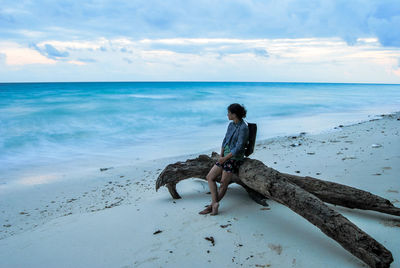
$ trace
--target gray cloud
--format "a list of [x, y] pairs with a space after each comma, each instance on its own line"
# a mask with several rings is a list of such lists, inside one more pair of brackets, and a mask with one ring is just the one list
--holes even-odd
[[56, 49], [56, 48], [49, 44], [45, 44], [44, 50], [42, 50], [48, 57], [54, 59], [68, 57], [69, 55], [70, 54], [66, 51], [62, 52]]
[[29, 47], [34, 49], [36, 50], [43, 55], [47, 57], [52, 59], [56, 59], [65, 58], [69, 56], [69, 53], [66, 51], [60, 51], [53, 46], [49, 44], [45, 44], [44, 47], [40, 47], [33, 43], [29, 44]]
[[145, 0], [124, 1], [120, 0], [93, 0], [78, 2], [73, 0], [57, 1], [46, 0], [32, 1], [4, 0], [2, 6], [7, 8], [0, 9], [0, 35], [9, 39], [19, 39], [26, 38], [22, 30], [43, 32], [43, 36], [34, 38], [34, 42], [49, 39], [67, 40], [73, 38], [93, 38], [102, 37], [111, 38], [125, 36], [135, 39], [147, 38], [194, 37], [218, 38], [222, 37], [233, 38], [296, 38], [319, 37], [340, 37], [351, 45], [360, 37], [377, 37], [383, 46], [400, 46], [400, 1], [396, 0], [317, 0], [313, 1], [285, 0], [260, 1], [252, 0], [223, 0], [219, 1], [205, 0], [175, 0], [167, 1]]
[[264, 49], [254, 49], [254, 54], [261, 57], [265, 57], [268, 58], [269, 56], [268, 52]]

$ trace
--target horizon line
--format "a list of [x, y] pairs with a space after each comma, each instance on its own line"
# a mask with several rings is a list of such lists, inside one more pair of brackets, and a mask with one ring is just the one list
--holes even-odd
[[0, 84], [43, 84], [48, 83], [48, 84], [52, 83], [56, 84], [57, 83], [271, 83], [269, 84], [276, 83], [280, 83], [285, 84], [289, 83], [298, 84], [355, 84], [388, 85], [400, 85], [400, 83], [395, 83], [373, 82], [306, 82], [294, 81], [290, 82], [286, 81], [197, 81], [177, 80], [153, 81], [140, 80], [136, 81], [28, 81], [0, 82]]

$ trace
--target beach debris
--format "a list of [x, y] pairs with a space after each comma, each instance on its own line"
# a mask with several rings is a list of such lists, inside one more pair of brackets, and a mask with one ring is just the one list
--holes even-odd
[[262, 207], [264, 208], [260, 208], [260, 210], [270, 210], [270, 208], [268, 207]]
[[108, 167], [110, 168], [100, 168], [100, 170], [101, 172], [106, 171], [114, 168], [112, 167]]
[[376, 176], [381, 176], [383, 174], [379, 173], [376, 173], [372, 175]]
[[293, 147], [298, 147], [302, 145], [301, 143], [294, 143], [289, 146]]
[[156, 235], [162, 232], [161, 230], [158, 230], [154, 232], [153, 235]]
[[374, 148], [380, 148], [383, 146], [380, 144], [372, 144], [371, 147]]
[[301, 172], [297, 170], [296, 172], [295, 170], [295, 173], [299, 173]]
[[315, 155], [315, 152], [309, 152], [306, 154], [311, 155]]
[[386, 191], [389, 193], [398, 193], [400, 192], [396, 190], [392, 190], [390, 189]]
[[259, 267], [263, 268], [267, 267], [271, 267], [271, 264], [267, 264], [263, 265], [259, 264], [255, 264], [255, 267]]
[[116, 202], [109, 205], [105, 206], [105, 209], [109, 209], [120, 205], [120, 204], [124, 199], [121, 198], [120, 200]]
[[[371, 267], [389, 267], [393, 260], [391, 252], [345, 217], [331, 207], [327, 206], [324, 202], [346, 207], [368, 210], [372, 210], [393, 215], [400, 216], [400, 208], [395, 207], [389, 200], [359, 189], [336, 183], [310, 177], [304, 177], [283, 173], [267, 166], [259, 160], [247, 158], [240, 167], [239, 176], [235, 176], [231, 181], [244, 187], [254, 201], [260, 204], [261, 196], [270, 198], [288, 207], [294, 212], [298, 214], [317, 227], [325, 234], [339, 243], [345, 249]], [[219, 156], [216, 152], [210, 157], [205, 154], [193, 159], [168, 165], [160, 174], [156, 182], [156, 190], [165, 185], [174, 199], [181, 198], [176, 189], [176, 184], [183, 180], [191, 178], [200, 178], [204, 179]]]
[[3, 225], [3, 227], [8, 228], [12, 226], [13, 225], [7, 224], [5, 225]]
[[317, 172], [316, 175], [321, 175], [321, 173], [319, 172]]
[[225, 225], [220, 225], [221, 228], [228, 228], [226, 227], [231, 226], [231, 224], [227, 224]]
[[209, 236], [211, 237], [205, 237], [205, 240], [210, 241], [212, 244], [212, 246], [215, 246], [215, 241], [213, 237], [214, 236]]
[[268, 244], [268, 246], [271, 250], [275, 251], [278, 255], [281, 255], [282, 251], [282, 246], [278, 244], [279, 245], [271, 244], [272, 243]]
[[343, 162], [345, 160], [352, 160], [357, 159], [357, 158], [353, 156], [350, 156], [342, 158]]

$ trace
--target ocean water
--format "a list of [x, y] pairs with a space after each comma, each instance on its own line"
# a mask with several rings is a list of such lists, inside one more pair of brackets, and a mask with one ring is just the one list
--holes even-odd
[[233, 102], [244, 104], [248, 110], [247, 119], [258, 124], [258, 140], [304, 132], [314, 133], [328, 130], [340, 124], [348, 124], [369, 119], [375, 115], [400, 111], [400, 85], [362, 84], [289, 83], [161, 82], [136, 82], [100, 83], [0, 83], [0, 186], [36, 183], [40, 183], [44, 180], [32, 180], [27, 182], [27, 178], [35, 176], [47, 179], [46, 174], [54, 174], [48, 178], [58, 179], [62, 178], [67, 179], [70, 171], [91, 170], [112, 166], [135, 164], [147, 160], [208, 151], [220, 146], [228, 124], [226, 107]]

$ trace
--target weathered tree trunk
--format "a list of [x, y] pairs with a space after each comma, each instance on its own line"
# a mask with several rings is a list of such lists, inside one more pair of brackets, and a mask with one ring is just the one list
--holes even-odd
[[[317, 179], [310, 177], [304, 177], [283, 173], [279, 173], [280, 175], [296, 185], [313, 194], [323, 201], [331, 204], [338, 205], [350, 208], [355, 208], [365, 210], [371, 210], [393, 215], [400, 216], [400, 208], [395, 207], [389, 200], [362, 190], [341, 184]], [[156, 189], [166, 184], [173, 198], [178, 199], [180, 197], [176, 190], [175, 185], [180, 181], [189, 178], [200, 178], [205, 180], [207, 174], [218, 158], [218, 154], [214, 153], [212, 157], [202, 155], [195, 159], [189, 160], [170, 165], [164, 169], [165, 175], [161, 174], [156, 183]], [[266, 197], [262, 195], [258, 192], [249, 188], [237, 176], [233, 176], [233, 182], [243, 186], [249, 194], [251, 198], [261, 205], [266, 205], [265, 201]], [[246, 161], [252, 161], [252, 159], [246, 159]], [[276, 172], [274, 169], [270, 168]]]
[[[243, 186], [258, 203], [264, 203], [265, 196], [285, 205], [319, 228], [324, 233], [341, 244], [344, 248], [363, 261], [371, 267], [389, 267], [393, 259], [392, 254], [387, 249], [340, 214], [324, 204], [321, 200], [335, 204], [354, 208], [371, 209], [391, 214], [398, 215], [400, 210], [392, 205], [388, 200], [354, 188], [330, 182], [326, 182], [309, 177], [303, 178], [279, 172], [266, 166], [260, 161], [246, 158], [239, 170], [239, 176], [234, 176], [233, 181]], [[160, 175], [156, 183], [156, 191], [162, 186], [166, 185], [173, 198], [181, 198], [176, 190], [176, 184], [182, 180], [195, 177], [205, 179], [206, 175], [217, 159], [217, 154], [213, 154], [213, 158], [203, 155], [193, 159], [168, 165]], [[354, 194], [367, 200], [367, 202], [353, 200]]]
[[303, 177], [282, 173], [283, 177], [284, 177], [305, 190], [313, 194], [323, 201], [332, 204], [350, 208], [355, 208], [363, 210], [371, 210], [393, 215], [400, 216], [400, 208], [395, 207], [389, 200], [365, 191], [345, 185], [327, 181], [321, 180], [307, 176]]

